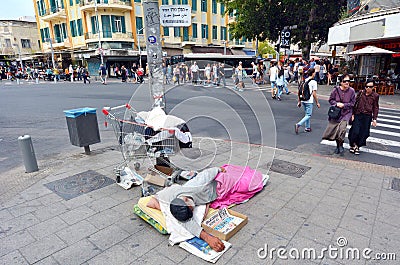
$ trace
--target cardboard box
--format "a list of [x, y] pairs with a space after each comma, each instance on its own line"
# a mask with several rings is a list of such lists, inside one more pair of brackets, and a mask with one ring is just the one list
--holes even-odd
[[[231, 231], [230, 231], [226, 234], [223, 233], [219, 231], [215, 230], [211, 227], [210, 227], [205, 224], [205, 220], [202, 224], [202, 229], [203, 227], [204, 231], [210, 234], [219, 238], [219, 239], [227, 241], [243, 227], [247, 224], [248, 220], [248, 218], [247, 216], [237, 212], [230, 209], [227, 209], [228, 213], [233, 216], [239, 217], [239, 218], [243, 219], [240, 224], [239, 224]], [[217, 214], [218, 214], [218, 212], [214, 213]]]
[[154, 168], [166, 175], [171, 176], [173, 172], [173, 168], [163, 166], [157, 165], [153, 166], [156, 167]]
[[155, 185], [164, 187], [165, 185], [165, 181], [166, 179], [159, 175], [157, 175], [147, 174], [146, 178], [144, 180], [147, 182]]

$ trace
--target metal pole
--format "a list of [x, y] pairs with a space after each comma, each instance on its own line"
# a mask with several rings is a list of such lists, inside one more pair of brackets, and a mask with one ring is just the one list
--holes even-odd
[[226, 45], [226, 43], [227, 45], [226, 40], [224, 40], [224, 55], [226, 55], [226, 51], [227, 47]]
[[24, 67], [22, 61], [21, 55], [21, 51], [19, 46], [17, 43], [16, 45], [18, 49], [19, 57], [20, 64], [21, 66], [22, 74], [24, 71]]
[[100, 26], [98, 12], [97, 4], [97, 0], [94, 0], [95, 6], [95, 12], [97, 28], [98, 36], [98, 49], [100, 54], [101, 60], [101, 64], [105, 63], [104, 62], [103, 55], [102, 45], [101, 43]]
[[165, 88], [163, 83], [162, 62], [162, 47], [161, 43], [160, 22], [159, 5], [158, 0], [143, 0], [143, 6], [145, 22], [146, 48], [147, 52], [147, 60], [149, 68], [149, 83], [151, 94], [154, 100], [153, 107], [160, 107], [165, 108], [165, 100], [164, 96], [165, 92]]
[[257, 59], [258, 56], [258, 37], [256, 37], [256, 44], [255, 55]]
[[25, 135], [18, 137], [18, 143], [20, 148], [24, 163], [25, 168], [27, 173], [38, 171], [38, 167], [32, 142], [31, 137], [28, 135]]
[[[139, 57], [139, 65], [141, 69], [142, 67], [141, 52], [140, 41], [140, 39], [138, 35], [137, 37], [138, 43]], [[142, 29], [138, 30], [138, 33], [144, 29], [143, 27]]]
[[[48, 38], [47, 41], [49, 41], [51, 50], [52, 58], [53, 72], [56, 67], [55, 64], [54, 54], [54, 51], [52, 43], [52, 39], [50, 38]], [[57, 79], [55, 75], [54, 77], [54, 83], [58, 82], [57, 81]]]

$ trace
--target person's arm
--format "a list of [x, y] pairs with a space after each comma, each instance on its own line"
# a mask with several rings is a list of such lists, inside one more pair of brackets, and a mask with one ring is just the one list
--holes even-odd
[[343, 109], [352, 109], [354, 107], [356, 99], [355, 92], [353, 91], [352, 95], [351, 93], [350, 101], [342, 104], [344, 105]]
[[373, 116], [372, 124], [375, 128], [377, 125], [377, 118], [379, 110], [379, 95], [376, 95], [375, 97], [373, 109], [373, 114], [372, 112]]
[[220, 239], [209, 234], [202, 230], [200, 234], [200, 238], [207, 242], [210, 247], [214, 250], [218, 252], [220, 252], [224, 250], [225, 249], [225, 245], [224, 244]]
[[331, 93], [328, 102], [329, 100], [330, 105], [332, 106], [336, 106], [338, 102], [336, 100], [336, 89], [337, 91], [336, 87]]
[[317, 93], [317, 91], [315, 90], [313, 90], [313, 97], [315, 101], [318, 108], [320, 108], [320, 104], [318, 100]]

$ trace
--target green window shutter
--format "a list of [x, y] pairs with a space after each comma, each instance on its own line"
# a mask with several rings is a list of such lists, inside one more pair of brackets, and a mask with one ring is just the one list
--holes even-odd
[[111, 27], [110, 22], [110, 16], [108, 15], [102, 15], [101, 18], [101, 22], [103, 34], [103, 37], [108, 38], [112, 37]]
[[71, 7], [72, 5], [73, 7], [74, 2], [73, 4], [73, 0], [70, 0], [69, 2]]
[[216, 0], [212, 0], [212, 12], [213, 14], [217, 14], [217, 1]]
[[169, 27], [163, 27], [163, 35], [165, 36], [169, 36]]
[[189, 4], [188, 3], [188, 0], [182, 0], [182, 4], [185, 5]]
[[82, 19], [78, 19], [77, 21], [78, 35], [78, 36], [82, 36], [83, 34]]
[[122, 33], [126, 33], [126, 32], [125, 17], [123, 16], [121, 16], [121, 23], [122, 29]]
[[45, 30], [41, 29], [40, 30], [41, 40], [43, 44], [44, 42], [44, 31]]
[[144, 32], [142, 31], [145, 31], [140, 29], [143, 29], [143, 21], [142, 17], [136, 17], [136, 28], [137, 34], [144, 34]]
[[75, 23], [74, 22], [76, 21], [70, 21], [70, 26], [71, 36], [73, 37], [77, 36], [75, 34]]
[[112, 14], [111, 18], [112, 32], [115, 33], [116, 31], [115, 16], [113, 15]]
[[187, 27], [183, 27], [183, 39], [184, 41], [188, 41], [189, 39], [189, 28]]
[[192, 11], [197, 11], [197, 0], [192, 0]]
[[57, 43], [61, 42], [60, 27], [60, 26], [61, 25], [57, 24], [55, 25], [54, 26], [54, 30], [55, 42]]
[[220, 11], [221, 15], [225, 14], [225, 6], [222, 2], [220, 5]]
[[168, 2], [170, 1], [166, 0], [162, 0], [162, 5], [168, 5], [169, 3]]
[[192, 32], [193, 38], [198, 38], [198, 32], [197, 28], [197, 26], [198, 28], [197, 23], [192, 23]]
[[44, 30], [45, 34], [45, 38], [50, 38], [50, 32], [48, 27], [47, 26]]
[[96, 34], [97, 33], [96, 28], [96, 17], [94, 16], [91, 17], [91, 22], [92, 34]]
[[61, 25], [63, 33], [63, 38], [66, 39], [67, 39], [67, 30], [66, 23], [62, 23]]
[[80, 2], [80, 0], [76, 0], [75, 3], [78, 5]]

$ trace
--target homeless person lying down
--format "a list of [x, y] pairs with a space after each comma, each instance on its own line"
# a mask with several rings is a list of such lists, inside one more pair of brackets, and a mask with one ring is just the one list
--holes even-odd
[[[188, 231], [192, 236], [196, 236], [202, 239], [208, 243], [212, 249], [219, 252], [224, 249], [224, 244], [220, 239], [209, 234], [204, 231], [199, 223], [194, 220], [194, 213], [196, 208], [206, 205], [202, 220], [206, 217], [210, 206], [211, 208], [222, 208], [237, 203], [241, 203], [246, 201], [263, 188], [267, 180], [261, 173], [248, 167], [244, 167], [231, 165], [225, 165], [219, 168], [215, 167], [204, 170], [195, 177], [182, 185], [175, 184], [160, 191], [148, 202], [147, 207], [161, 210], [166, 218], [168, 224], [168, 218], [173, 218], [177, 220], [179, 225]], [[171, 215], [165, 213], [170, 211]]]

